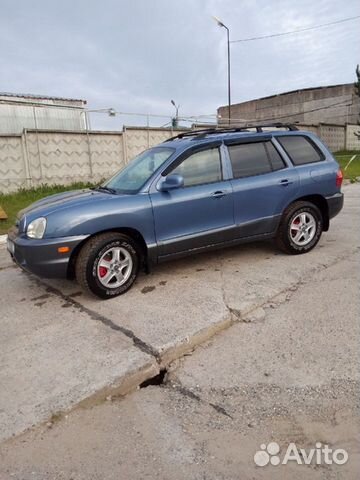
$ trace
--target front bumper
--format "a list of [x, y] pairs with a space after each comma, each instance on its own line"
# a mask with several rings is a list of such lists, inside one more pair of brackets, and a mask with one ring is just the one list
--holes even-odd
[[328, 207], [329, 219], [333, 218], [334, 217], [340, 212], [343, 207], [344, 199], [344, 194], [340, 192], [328, 197], [326, 197], [326, 199]]
[[[45, 278], [67, 278], [69, 261], [72, 253], [77, 246], [88, 237], [87, 235], [58, 238], [30, 239], [23, 235], [18, 235], [16, 227], [8, 231], [8, 250], [15, 263], [25, 270]], [[65, 253], [58, 253], [58, 247], [68, 247], [69, 251]]]

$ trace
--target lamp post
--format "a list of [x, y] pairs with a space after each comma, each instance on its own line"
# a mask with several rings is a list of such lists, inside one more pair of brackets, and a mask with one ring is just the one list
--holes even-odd
[[175, 116], [172, 120], [172, 126], [176, 128], [177, 126], [178, 128], [178, 110], [179, 112], [180, 105], [176, 105], [175, 101], [173, 100], [171, 100], [171, 104], [175, 107], [176, 112]]
[[220, 20], [216, 17], [214, 16], [213, 18], [217, 23], [219, 27], [224, 28], [226, 29], [227, 35], [227, 57], [228, 69], [227, 67], [228, 73], [228, 123], [231, 124], [231, 78], [230, 73], [231, 73], [230, 52], [230, 39], [229, 28]]

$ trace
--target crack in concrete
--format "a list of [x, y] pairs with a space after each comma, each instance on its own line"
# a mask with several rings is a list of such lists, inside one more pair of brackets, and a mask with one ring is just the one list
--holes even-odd
[[[142, 351], [155, 359], [159, 365], [161, 362], [161, 355], [150, 345], [138, 337], [131, 330], [116, 324], [110, 319], [84, 306], [70, 295], [66, 295], [56, 288], [49, 285], [40, 279], [25, 272], [30, 277], [39, 285], [46, 288], [46, 291], [64, 300], [68, 305], [76, 308], [81, 312], [85, 313], [93, 320], [99, 321], [112, 330], [120, 332], [132, 340], [134, 345]], [[291, 296], [302, 286], [310, 282], [310, 279], [306, 280], [301, 279], [261, 303], [256, 305], [244, 314], [229, 306], [226, 300], [225, 289], [225, 283], [222, 268], [221, 271], [221, 283], [223, 303], [230, 314], [231, 321], [216, 331], [210, 336], [214, 337], [221, 331], [228, 329], [237, 323], [246, 322], [246, 317], [255, 310], [267, 306], [282, 295], [287, 294]], [[233, 420], [231, 414], [221, 405], [204, 400], [198, 395], [180, 384], [176, 384], [168, 380], [162, 384], [169, 385], [179, 393], [193, 400], [208, 406], [213, 409], [218, 413]], [[321, 264], [309, 271], [311, 275], [321, 272], [335, 265], [349, 256], [359, 251], [360, 247], [356, 248], [345, 254], [335, 257], [334, 260], [327, 264]], [[78, 404], [84, 407], [93, 405], [93, 401], [86, 399]], [[185, 356], [187, 352], [181, 352], [177, 358], [167, 363], [169, 364]], [[208, 339], [191, 346], [194, 351], [198, 346], [202, 346]], [[291, 298], [287, 296], [284, 300], [275, 303], [276, 308]], [[149, 377], [145, 382], [150, 382], [153, 377]], [[138, 382], [138, 386], [144, 383], [144, 379], [142, 382]], [[100, 394], [100, 400], [102, 403], [103, 399]], [[12, 266], [4, 268], [14, 268]]]
[[217, 412], [222, 414], [232, 419], [234, 418], [225, 410], [225, 408], [219, 405], [211, 403], [208, 404], [217, 411]]
[[165, 382], [165, 386], [167, 384], [174, 390], [182, 395], [200, 403], [207, 405], [214, 409], [216, 412], [228, 417], [228, 418], [233, 419], [233, 417], [227, 412], [225, 408], [220, 405], [203, 400], [200, 396], [196, 394], [189, 389], [185, 387], [180, 384], [176, 384], [169, 382]]
[[[46, 288], [46, 291], [54, 295], [59, 297], [70, 305], [76, 308], [81, 312], [87, 314], [92, 320], [99, 321], [104, 325], [115, 331], [117, 331], [122, 333], [133, 341], [133, 344], [143, 352], [152, 356], [159, 364], [160, 360], [158, 352], [150, 345], [137, 336], [133, 331], [122, 326], [117, 325], [110, 319], [105, 316], [94, 311], [84, 306], [79, 302], [70, 296], [63, 293], [57, 289], [40, 280], [39, 278], [31, 276], [38, 284]], [[28, 275], [31, 275], [24, 272]]]
[[[346, 259], [351, 255], [356, 253], [360, 250], [360, 246], [357, 247], [349, 251], [345, 254], [340, 255], [336, 257], [329, 263], [325, 264], [321, 264], [309, 270], [310, 275], [308, 275], [307, 279], [301, 279], [285, 288], [262, 302], [255, 305], [248, 310], [247, 310], [245, 314], [238, 310], [229, 306], [226, 300], [225, 291], [225, 285], [222, 274], [222, 285], [223, 301], [225, 306], [231, 315], [237, 319], [228, 326], [228, 328], [237, 323], [252, 323], [250, 322], [246, 322], [246, 318], [257, 309], [266, 308], [271, 304], [275, 303], [276, 307], [280, 306], [287, 301], [297, 292], [299, 288], [306, 285], [312, 281], [312, 276], [318, 273], [325, 271], [333, 266]], [[286, 294], [286, 299], [276, 302], [277, 298], [282, 296]]]

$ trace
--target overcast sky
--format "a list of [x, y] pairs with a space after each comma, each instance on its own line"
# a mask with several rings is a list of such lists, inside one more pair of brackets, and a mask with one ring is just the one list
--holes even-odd
[[[87, 99], [89, 108], [114, 107], [118, 111], [139, 112], [170, 115], [174, 112], [169, 100], [174, 100], [181, 105], [180, 114], [184, 116], [215, 113], [217, 107], [227, 103], [226, 62], [226, 31], [217, 26], [211, 16], [215, 15], [229, 26], [232, 40], [286, 31], [329, 22], [360, 14], [360, 2], [356, 0], [199, 0], [46, 0], [0, 0], [0, 91], [42, 94]], [[360, 62], [360, 19], [304, 33], [253, 42], [232, 44], [232, 95], [233, 103], [300, 88], [349, 82], [354, 81], [356, 64]], [[102, 114], [92, 114], [92, 122], [94, 127], [120, 128], [123, 121], [130, 124], [130, 118], [107, 118]]]

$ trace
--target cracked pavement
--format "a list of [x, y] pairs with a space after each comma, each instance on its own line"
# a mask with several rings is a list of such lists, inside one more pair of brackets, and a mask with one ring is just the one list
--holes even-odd
[[[313, 478], [317, 479], [354, 478], [360, 463], [357, 401], [359, 356], [358, 352], [359, 328], [360, 185], [344, 187], [345, 205], [343, 212], [333, 220], [330, 231], [323, 236], [317, 248], [309, 254], [295, 257], [281, 254], [269, 243], [245, 245], [162, 265], [146, 276], [141, 276], [132, 290], [123, 297], [103, 302], [84, 296], [74, 282], [38, 280], [13, 268], [0, 248], [0, 286], [7, 304], [1, 304], [1, 386], [0, 420], [3, 442], [0, 448], [0, 479], [111, 479], [127, 477], [181, 479]], [[293, 440], [302, 448], [311, 448], [318, 441], [349, 451], [349, 460], [346, 465], [296, 465], [256, 467], [252, 459], [260, 444], [277, 441], [282, 450]], [[163, 384], [140, 389], [123, 397], [146, 379], [155, 376], [164, 366], [168, 369]]]

